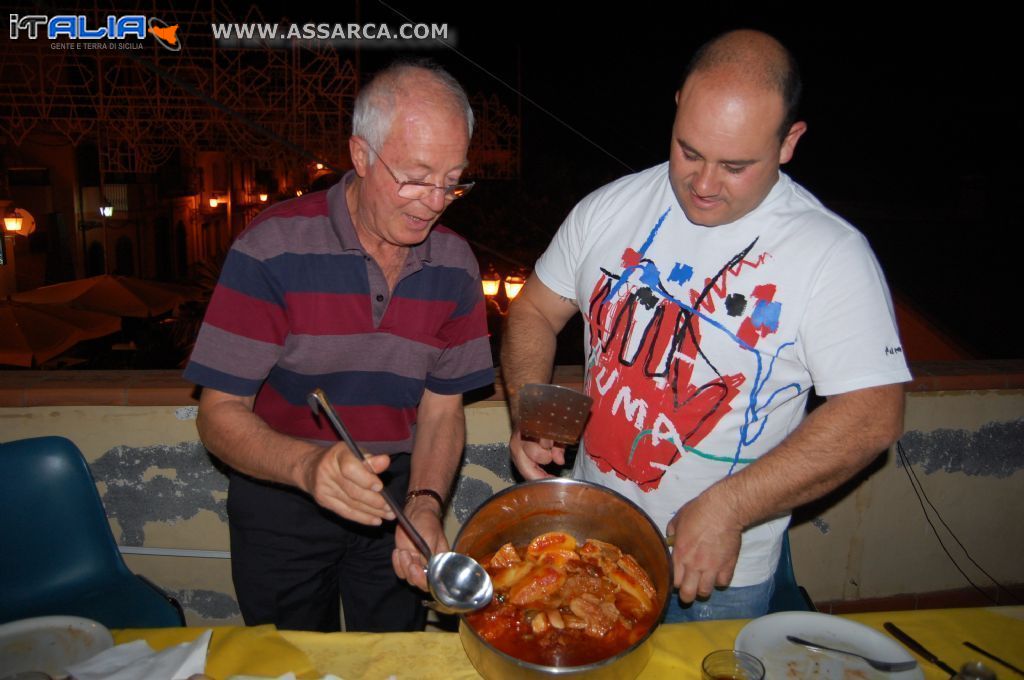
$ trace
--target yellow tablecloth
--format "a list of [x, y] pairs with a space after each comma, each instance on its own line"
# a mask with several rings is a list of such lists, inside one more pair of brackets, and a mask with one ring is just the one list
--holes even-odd
[[[328, 634], [288, 631], [275, 632], [271, 627], [214, 629], [206, 673], [219, 680], [241, 673], [274, 677], [292, 669], [301, 677], [316, 677], [327, 672], [348, 680], [423, 679], [479, 679], [463, 650], [457, 633], [398, 633], [386, 634], [344, 633]], [[1024, 607], [903, 611], [848, 615], [844, 616], [882, 631], [882, 623], [891, 620], [955, 669], [968, 660], [979, 660], [979, 655], [961, 644], [966, 639], [1024, 668]], [[653, 636], [654, 654], [641, 679], [700, 679], [699, 662], [709, 651], [732, 647], [734, 640], [747, 621], [739, 620], [688, 624], [662, 625]], [[117, 631], [114, 638], [118, 643], [144, 636], [156, 648], [195, 638], [201, 630], [191, 629]], [[947, 677], [940, 669], [920, 659], [926, 679]], [[1016, 677], [1012, 672], [991, 662], [1000, 677]]]
[[[320, 678], [325, 671], [320, 671], [311, 663], [307, 654], [292, 645], [271, 625], [251, 627], [214, 627], [207, 655], [206, 674], [217, 680], [223, 680], [233, 675], [251, 675], [276, 677], [290, 671], [300, 678]], [[206, 628], [160, 628], [156, 629], [126, 629], [113, 631], [114, 644], [121, 644], [143, 638], [157, 651], [180, 643], [194, 641]]]

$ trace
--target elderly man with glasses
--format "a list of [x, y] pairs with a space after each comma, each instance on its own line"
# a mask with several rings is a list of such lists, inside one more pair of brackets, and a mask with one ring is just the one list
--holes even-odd
[[[340, 595], [346, 630], [413, 630], [423, 627], [422, 594], [409, 584], [426, 589], [422, 559], [385, 505], [380, 490], [405, 499], [405, 511], [435, 552], [448, 549], [440, 518], [466, 440], [462, 393], [488, 385], [494, 380], [477, 262], [464, 240], [435, 222], [447, 206], [474, 186], [462, 180], [474, 118], [464, 91], [448, 73], [432, 65], [396, 64], [378, 74], [356, 100], [349, 150], [354, 168], [334, 188], [276, 205], [260, 214], [233, 245], [184, 376], [203, 386], [198, 419], [199, 435], [209, 450], [231, 468], [228, 505], [234, 585], [246, 624], [274, 623], [280, 628], [338, 631]], [[370, 456], [371, 472], [307, 406], [307, 394], [322, 387], [353, 436]]]

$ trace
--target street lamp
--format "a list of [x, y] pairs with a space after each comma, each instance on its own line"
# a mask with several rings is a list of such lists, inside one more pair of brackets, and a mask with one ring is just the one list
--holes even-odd
[[[519, 294], [525, 283], [525, 276], [522, 270], [518, 273], [510, 274], [503, 278], [495, 271], [494, 266], [490, 266], [486, 274], [481, 275], [482, 288], [488, 304], [501, 316], [507, 315], [509, 303]], [[504, 305], [499, 293], [504, 288]]]
[[525, 284], [525, 278], [517, 273], [506, 277], [504, 281], [504, 287], [507, 298], [511, 301], [517, 296]]
[[23, 217], [19, 213], [17, 209], [11, 206], [4, 215], [4, 225], [6, 231], [16, 233], [21, 231], [23, 226]]
[[481, 277], [482, 285], [484, 296], [491, 297], [497, 295], [501, 284], [501, 279], [499, 274], [491, 267], [486, 274]]
[[5, 271], [0, 272], [0, 299], [16, 290], [14, 268], [15, 270], [15, 251], [14, 242], [17, 237], [26, 237], [34, 232], [36, 224], [33, 216], [27, 210], [18, 208], [11, 204], [5, 211], [1, 208], [4, 226], [0, 233], [0, 263]]

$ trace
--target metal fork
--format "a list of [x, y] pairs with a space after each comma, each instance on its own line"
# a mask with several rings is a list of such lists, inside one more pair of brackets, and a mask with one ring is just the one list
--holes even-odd
[[872, 667], [880, 671], [887, 672], [899, 672], [909, 670], [917, 666], [916, 660], [912, 660], [897, 662], [886, 662], [866, 657], [860, 654], [846, 650], [829, 647], [818, 643], [811, 642], [795, 636], [787, 635], [786, 639], [791, 642], [808, 648], [817, 651], [829, 651], [847, 655], [862, 659]]

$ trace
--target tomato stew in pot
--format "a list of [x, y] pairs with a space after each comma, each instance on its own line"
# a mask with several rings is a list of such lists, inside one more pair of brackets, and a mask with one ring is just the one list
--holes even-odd
[[581, 544], [569, 533], [554, 531], [536, 536], [527, 546], [518, 548], [509, 542], [483, 562], [494, 583], [496, 597], [486, 609], [466, 615], [466, 621], [481, 637], [506, 654], [527, 662], [551, 666], [579, 666], [609, 658], [628, 648], [646, 635], [661, 612], [656, 591], [650, 577], [634, 558], [610, 543], [588, 538]]

